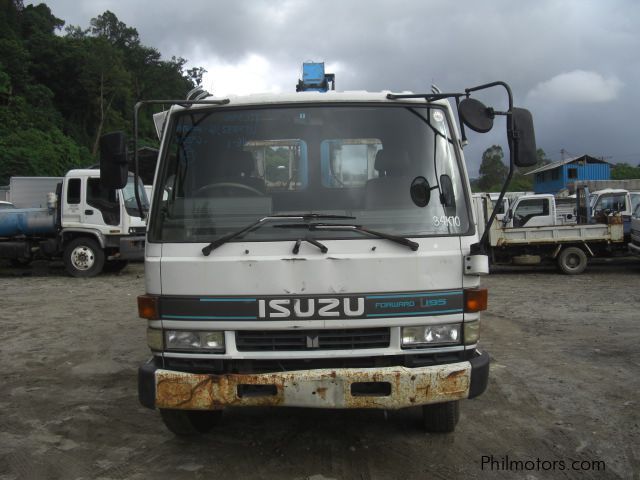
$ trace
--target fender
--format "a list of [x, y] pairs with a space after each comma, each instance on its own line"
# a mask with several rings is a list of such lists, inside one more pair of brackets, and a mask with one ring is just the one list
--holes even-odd
[[96, 229], [76, 227], [62, 229], [60, 235], [62, 239], [62, 243], [65, 244], [69, 233], [81, 233], [87, 236], [93, 236], [97, 240], [99, 244], [102, 249], [106, 248], [107, 244], [106, 238], [103, 233]]

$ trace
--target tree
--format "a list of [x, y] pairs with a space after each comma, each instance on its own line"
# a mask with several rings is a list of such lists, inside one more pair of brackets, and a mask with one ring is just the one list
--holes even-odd
[[[185, 70], [186, 60], [180, 57], [163, 60], [159, 50], [141, 44], [137, 30], [124, 24], [112, 12], [107, 11], [92, 20], [88, 29], [75, 26], [67, 26], [64, 37], [55, 33], [64, 26], [64, 21], [54, 16], [46, 3], [24, 6], [22, 0], [0, 0], [0, 184], [5, 184], [12, 175], [62, 175], [68, 168], [96, 163], [89, 151], [96, 152], [100, 136], [111, 129], [131, 132], [133, 106], [136, 101], [155, 98], [181, 98], [201, 80], [205, 70], [197, 67]], [[140, 144], [157, 145], [151, 113], [148, 109], [139, 121]]]
[[530, 167], [518, 168], [514, 174], [511, 182], [507, 191], [517, 192], [528, 191], [533, 191], [533, 179], [532, 175], [527, 175], [527, 173], [545, 165], [551, 163], [543, 149], [538, 148], [536, 152], [537, 156], [537, 161], [535, 165]]
[[626, 163], [619, 163], [614, 165], [611, 169], [611, 178], [615, 180], [634, 179], [640, 179], [640, 164], [638, 167], [634, 167]]
[[207, 70], [201, 67], [194, 67], [186, 71], [187, 76], [196, 86], [200, 86], [202, 83], [203, 74], [207, 72]]
[[500, 190], [508, 173], [508, 167], [503, 163], [504, 153], [502, 147], [498, 145], [493, 145], [484, 151], [482, 158], [482, 162], [479, 170], [480, 176], [477, 183], [478, 188], [482, 191], [495, 191]]
[[102, 14], [90, 20], [90, 31], [93, 36], [103, 38], [113, 45], [121, 49], [130, 48], [139, 45], [139, 36], [137, 31], [134, 27], [129, 27], [123, 22], [121, 22], [113, 12], [107, 10]]

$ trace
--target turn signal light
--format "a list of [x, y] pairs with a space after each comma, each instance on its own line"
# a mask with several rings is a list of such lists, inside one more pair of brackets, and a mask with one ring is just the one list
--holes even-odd
[[141, 295], [137, 297], [138, 301], [138, 306], [139, 316], [146, 319], [150, 320], [154, 320], [159, 319], [158, 297], [154, 295]]
[[464, 312], [471, 313], [483, 311], [487, 309], [488, 301], [488, 293], [487, 289], [478, 288], [480, 289], [468, 289], [464, 291], [464, 306], [465, 304]]

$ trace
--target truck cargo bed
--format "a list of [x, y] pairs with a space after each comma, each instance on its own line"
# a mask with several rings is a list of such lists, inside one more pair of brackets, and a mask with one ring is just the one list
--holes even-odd
[[490, 235], [491, 246], [502, 246], [520, 244], [564, 243], [589, 242], [622, 242], [624, 239], [622, 223], [618, 224], [568, 225], [513, 228], [503, 228], [495, 222]]

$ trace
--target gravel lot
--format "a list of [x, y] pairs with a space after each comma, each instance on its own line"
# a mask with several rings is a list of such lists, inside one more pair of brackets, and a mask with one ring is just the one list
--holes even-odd
[[233, 409], [226, 411], [221, 425], [210, 434], [189, 442], [175, 438], [164, 428], [157, 413], [140, 407], [137, 400], [136, 370], [148, 355], [145, 338], [146, 323], [136, 317], [136, 296], [144, 291], [143, 266], [131, 265], [123, 273], [85, 280], [67, 277], [62, 265], [39, 263], [23, 270], [0, 266], [0, 360], [2, 364], [0, 404], [0, 479], [194, 479], [217, 478], [278, 479], [386, 479], [521, 478], [640, 479], [640, 288], [640, 263], [634, 259], [599, 263], [580, 276], [571, 277], [557, 274], [553, 268], [500, 269], [483, 281], [490, 290], [490, 306], [483, 318], [481, 344], [492, 356], [489, 390], [475, 400], [463, 402], [461, 420], [454, 435], [426, 435], [419, 428], [420, 411], [322, 411], [307, 409]]

